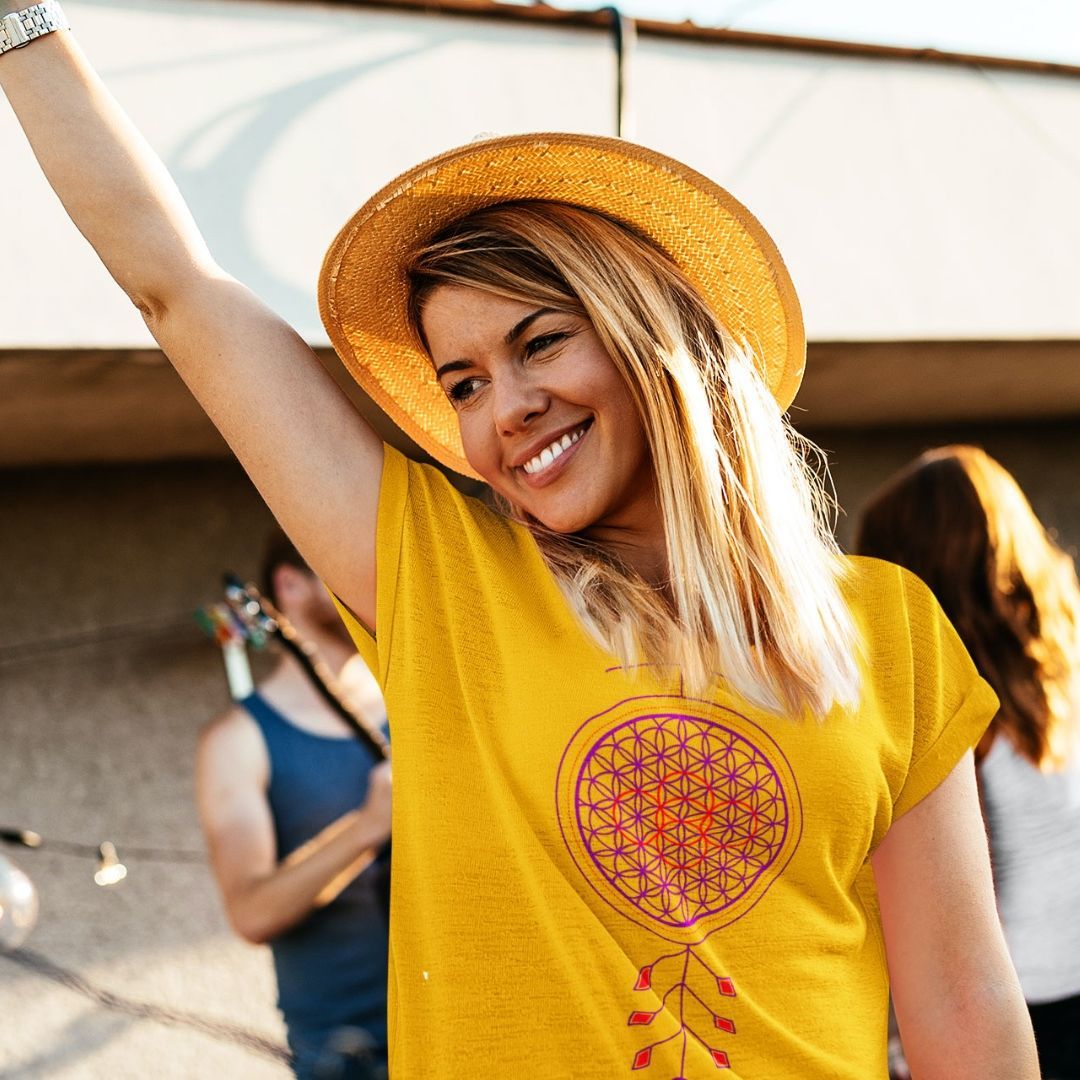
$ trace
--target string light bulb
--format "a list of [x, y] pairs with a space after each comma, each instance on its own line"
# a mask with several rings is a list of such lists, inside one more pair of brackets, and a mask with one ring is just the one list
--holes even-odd
[[103, 841], [98, 847], [98, 868], [94, 875], [94, 880], [100, 887], [106, 887], [118, 884], [127, 876], [127, 867], [120, 861], [116, 846], [110, 841]]
[[0, 854], [0, 951], [13, 951], [21, 946], [33, 930], [38, 920], [39, 906], [37, 890], [29, 877], [9, 859]]

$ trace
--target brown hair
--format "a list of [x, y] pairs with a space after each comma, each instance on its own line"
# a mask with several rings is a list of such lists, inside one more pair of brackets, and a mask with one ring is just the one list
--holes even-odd
[[640, 232], [600, 212], [556, 202], [502, 203], [474, 213], [434, 237], [412, 260], [409, 316], [415, 335], [423, 345], [422, 309], [431, 292], [443, 285], [459, 285], [586, 316], [633, 397], [658, 476], [658, 502], [666, 540], [669, 578], [660, 594], [598, 543], [549, 531], [511, 505], [502, 509], [527, 525], [576, 615], [601, 645], [628, 665], [644, 662], [679, 668], [689, 687], [702, 692], [719, 673], [750, 702], [775, 712], [824, 716], [834, 705], [851, 706], [858, 700], [860, 676], [855, 626], [838, 584], [845, 569], [826, 519], [827, 501], [806, 455], [814, 451], [791, 428], [772, 397], [748, 343], [735, 341], [673, 260]]
[[1011, 473], [979, 448], [961, 445], [944, 447], [924, 454], [879, 488], [863, 511], [856, 541], [857, 551], [901, 564], [919, 576], [930, 588], [1002, 704], [980, 748], [984, 753], [997, 735], [1004, 733], [1023, 756], [1045, 770], [1060, 768], [1068, 756], [1080, 681], [1080, 589], [1073, 561], [1052, 542]]
[[286, 565], [313, 575], [312, 571], [287, 535], [279, 526], [275, 526], [267, 536], [264, 544], [258, 581], [261, 591], [275, 607], [281, 607], [274, 585], [274, 572], [279, 566]]

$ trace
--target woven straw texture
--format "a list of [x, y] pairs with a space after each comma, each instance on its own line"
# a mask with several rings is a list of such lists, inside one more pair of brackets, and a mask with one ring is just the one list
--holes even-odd
[[673, 159], [620, 139], [572, 134], [531, 134], [492, 139], [451, 150], [408, 171], [373, 196], [345, 225], [326, 254], [319, 282], [320, 312], [332, 342], [350, 373], [396, 424], [437, 460], [466, 475], [475, 476], [464, 457], [454, 411], [435, 378], [430, 360], [416, 347], [408, 326], [405, 266], [412, 253], [445, 225], [479, 208], [507, 200], [540, 199], [563, 201], [599, 210], [632, 225], [649, 236], [675, 259], [735, 338], [746, 342], [763, 364], [767, 382], [783, 410], [797, 392], [805, 361], [805, 340], [799, 303], [791, 279], [773, 242], [758, 221], [724, 189]]

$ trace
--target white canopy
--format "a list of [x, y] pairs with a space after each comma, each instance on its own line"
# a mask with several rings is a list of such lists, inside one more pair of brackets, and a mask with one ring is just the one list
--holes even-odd
[[[641, 36], [630, 72], [629, 89], [638, 140], [680, 157], [733, 190], [774, 234], [799, 288], [812, 341], [1080, 339], [1080, 78]], [[175, 175], [218, 259], [316, 344], [326, 341], [315, 310], [314, 285], [324, 248], [355, 206], [402, 167], [479, 133], [558, 129], [612, 132], [615, 60], [608, 35], [590, 28], [351, 7], [227, 0], [67, 0], [68, 13], [90, 57]], [[42, 179], [7, 107], [0, 104], [0, 164], [5, 200], [0, 262], [0, 349], [135, 348], [151, 343], [139, 319], [69, 223]]]

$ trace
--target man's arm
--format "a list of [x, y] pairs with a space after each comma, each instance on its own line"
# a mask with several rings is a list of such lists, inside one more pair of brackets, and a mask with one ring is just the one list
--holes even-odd
[[273, 822], [267, 796], [269, 762], [265, 744], [255, 723], [242, 710], [234, 710], [202, 730], [196, 758], [196, 799], [211, 863], [230, 922], [239, 935], [254, 943], [265, 943], [303, 920], [311, 911], [330, 902], [371, 860], [390, 834], [391, 785], [389, 764], [381, 764], [371, 772], [368, 796], [364, 805], [335, 821], [305, 845], [278, 863]]
[[972, 757], [969, 753], [937, 789], [895, 822], [873, 856], [894, 1004], [913, 1080], [1038, 1080], [1039, 1072], [1031, 1024], [997, 916], [986, 837], [978, 801]]

